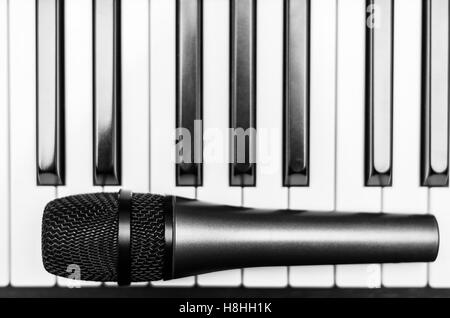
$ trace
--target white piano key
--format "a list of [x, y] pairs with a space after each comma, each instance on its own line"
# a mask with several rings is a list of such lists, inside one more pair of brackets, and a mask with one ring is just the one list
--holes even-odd
[[0, 69], [3, 70], [0, 74], [0, 286], [5, 286], [9, 284], [9, 219], [10, 215], [9, 204], [9, 151], [8, 142], [9, 134], [8, 89], [8, 12], [8, 0], [0, 0]]
[[[392, 187], [384, 189], [384, 208], [385, 212], [408, 213], [425, 213], [427, 209], [427, 189], [420, 186], [420, 101], [421, 79], [421, 37], [416, 35], [421, 34], [421, 0], [397, 0], [395, 4], [394, 57], [394, 115], [393, 182]], [[416, 263], [414, 264], [384, 264], [382, 270], [383, 275], [382, 280], [384, 287], [424, 287], [427, 283], [427, 263]]]
[[436, 288], [450, 288], [450, 213], [449, 215], [450, 207], [450, 189], [446, 187], [444, 188], [430, 188], [430, 210], [429, 212], [435, 215], [439, 225], [440, 241], [439, 252], [436, 261], [429, 264], [429, 273], [428, 282], [431, 287]]
[[150, 86], [149, 63], [149, 0], [122, 0], [122, 86], [123, 93], [122, 102], [123, 106], [122, 113], [122, 160], [123, 166], [122, 173], [122, 187], [126, 188], [135, 192], [148, 192], [150, 187], [150, 127], [149, 92]]
[[[150, 192], [150, 114], [149, 103], [150, 75], [149, 43], [150, 39], [149, 28], [149, 0], [122, 0], [122, 97], [122, 171], [122, 188], [137, 192]], [[131, 283], [133, 287], [147, 285], [143, 283]]]
[[[429, 265], [429, 286], [436, 288], [450, 288], [450, 212], [450, 191], [448, 187], [443, 188], [431, 188], [429, 193], [430, 207], [430, 213], [436, 216], [440, 230], [440, 247], [437, 260]], [[437, 36], [438, 41], [433, 42], [437, 45], [443, 46], [440, 50], [448, 53], [449, 18], [448, 13], [449, 2], [445, 0], [433, 0], [432, 5], [437, 5], [432, 12], [432, 26], [433, 38]], [[437, 86], [436, 96], [441, 105], [448, 105], [449, 95], [448, 79], [446, 80], [432, 82]], [[448, 54], [441, 60], [432, 61], [436, 68], [436, 72], [442, 76], [448, 76]], [[449, 137], [447, 135], [444, 140]]]
[[[334, 211], [335, 143], [335, 103], [336, 93], [335, 89], [336, 61], [336, 0], [313, 0], [311, 4], [311, 51], [310, 122], [310, 180], [309, 187], [293, 187], [289, 189], [289, 208], [325, 211]], [[289, 269], [289, 282], [292, 287], [331, 287], [334, 283], [334, 266], [296, 266]]]
[[[175, 176], [175, 83], [175, 0], [151, 0], [150, 5], [150, 119], [150, 189], [152, 193], [181, 196], [195, 199], [195, 187], [176, 187]], [[195, 285], [195, 277], [188, 277], [169, 281], [152, 283], [157, 286], [166, 286], [189, 287]]]
[[41, 253], [41, 222], [43, 209], [46, 203], [55, 198], [55, 187], [37, 187], [36, 182], [36, 144], [36, 102], [35, 98], [36, 86], [35, 77], [36, 73], [35, 24], [35, 0], [16, 0], [10, 2], [10, 86], [11, 132], [10, 136], [11, 150], [11, 285], [16, 286], [53, 286], [56, 280], [54, 276], [47, 273], [43, 267]]
[[[228, 161], [229, 155], [229, 136], [228, 132], [229, 120], [229, 0], [216, 0], [214, 1], [205, 1], [203, 5], [203, 26], [204, 62], [203, 66], [204, 78], [204, 88], [203, 92], [204, 108], [203, 116], [204, 120], [204, 144], [203, 187], [198, 188], [197, 199], [221, 204], [237, 206], [241, 204], [241, 189], [237, 187], [229, 187]], [[196, 278], [199, 286], [223, 286], [232, 287], [241, 285], [242, 270], [230, 270], [200, 275]]]
[[[245, 187], [243, 191], [243, 205], [249, 207], [286, 209], [288, 205], [288, 199], [287, 188], [282, 186], [282, 157], [281, 153], [282, 137], [282, 109], [283, 47], [283, 0], [258, 0], [257, 5], [257, 117], [257, 170], [257, 187]], [[288, 278], [287, 267], [268, 267], [266, 268], [250, 268], [244, 269], [243, 278], [244, 287], [286, 287]]]
[[[364, 187], [364, 77], [365, 55], [364, 45], [365, 41], [366, 13], [365, 1], [338, 0], [338, 49], [337, 64], [337, 139], [336, 194], [336, 211], [381, 212], [381, 188]], [[379, 287], [381, 282], [379, 265], [368, 265], [339, 265], [336, 269], [336, 284], [340, 287]]]
[[[93, 137], [92, 122], [93, 118], [92, 103], [92, 1], [88, 0], [66, 1], [66, 4], [66, 82], [66, 185], [58, 187], [58, 197], [91, 192], [101, 192], [102, 188], [98, 186], [93, 186], [92, 166], [93, 150]], [[58, 276], [57, 282], [59, 287], [87, 287], [100, 286], [98, 282], [76, 281]], [[69, 269], [67, 275], [79, 275], [83, 280], [83, 268], [77, 273]]]

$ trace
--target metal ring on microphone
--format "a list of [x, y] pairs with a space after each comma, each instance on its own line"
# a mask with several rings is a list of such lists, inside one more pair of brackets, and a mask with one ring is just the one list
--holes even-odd
[[119, 191], [118, 198], [118, 246], [117, 282], [119, 286], [125, 286], [130, 285], [131, 281], [131, 233], [132, 199], [132, 191], [122, 189]]

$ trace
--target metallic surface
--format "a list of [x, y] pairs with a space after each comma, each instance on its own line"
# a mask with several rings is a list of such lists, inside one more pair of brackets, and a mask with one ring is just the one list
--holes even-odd
[[266, 266], [367, 263], [426, 262], [433, 261], [437, 255], [439, 244], [438, 224], [432, 215], [411, 215], [352, 213], [337, 213], [275, 210], [246, 209], [237, 207], [219, 206], [176, 197], [174, 204], [173, 219], [172, 248], [173, 254], [172, 275], [166, 278], [175, 278], [201, 273], [234, 268]]
[[37, 54], [37, 74], [36, 78], [37, 90], [37, 185], [63, 185], [65, 181], [65, 151], [64, 147], [65, 137], [64, 112], [65, 106], [65, 57], [64, 49], [65, 45], [64, 34], [64, 1], [56, 0], [41, 0], [36, 2]]
[[366, 44], [366, 90], [365, 94], [366, 102], [365, 141], [365, 186], [392, 186], [392, 180], [393, 109], [393, 67], [394, 3], [390, 0], [367, 0]]
[[256, 186], [256, 180], [256, 66], [256, 0], [230, 0], [230, 22], [231, 20], [230, 46], [230, 126], [234, 131], [231, 136], [231, 146], [230, 181], [230, 186]]
[[121, 0], [94, 0], [93, 4], [94, 34], [94, 151], [94, 185], [120, 185], [121, 171], [121, 34], [120, 17]]
[[448, 146], [449, 140], [449, 22], [449, 0], [423, 0], [422, 74], [422, 130], [421, 165], [421, 181], [423, 186], [435, 187], [440, 186], [448, 186], [449, 171], [448, 166], [449, 150]]
[[309, 130], [310, 96], [310, 0], [285, 0], [284, 6], [284, 95], [283, 152], [284, 156], [283, 165], [283, 186], [309, 186]]
[[121, 189], [118, 195], [118, 216], [119, 220], [118, 227], [118, 236], [117, 240], [118, 248], [118, 252], [117, 277], [119, 286], [125, 286], [130, 284], [131, 280], [131, 229], [132, 207], [132, 192], [127, 190]]
[[203, 0], [177, 0], [177, 26], [176, 30], [177, 38], [177, 47], [176, 70], [177, 74], [176, 97], [176, 128], [184, 128], [178, 133], [183, 133], [183, 129], [189, 131], [189, 136], [177, 134], [178, 147], [183, 146], [182, 149], [177, 149], [177, 154], [179, 158], [176, 165], [176, 182], [177, 186], [202, 186], [202, 171], [203, 137], [202, 133], [203, 103], [203, 81], [202, 52], [203, 48], [202, 43], [202, 4]]

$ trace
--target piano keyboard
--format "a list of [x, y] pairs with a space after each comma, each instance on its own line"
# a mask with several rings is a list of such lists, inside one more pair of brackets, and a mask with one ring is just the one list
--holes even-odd
[[[265, 208], [408, 213], [433, 213], [439, 221], [441, 241], [438, 259], [433, 263], [305, 266], [238, 269], [163, 282], [148, 283], [155, 288], [174, 287], [307, 288], [450, 287], [449, 100], [449, 26], [450, 6], [447, 0], [85, 0], [0, 0], [0, 286], [21, 287], [71, 286], [72, 281], [50, 275], [43, 269], [40, 246], [41, 218], [44, 205], [54, 198], [77, 193], [117, 191], [121, 187], [135, 191], [177, 195], [224, 204]], [[191, 135], [189, 140], [175, 128], [185, 128]], [[93, 282], [81, 286], [101, 286]]]

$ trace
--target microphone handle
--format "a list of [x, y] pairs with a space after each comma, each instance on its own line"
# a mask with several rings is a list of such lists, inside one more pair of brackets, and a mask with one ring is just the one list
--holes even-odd
[[266, 266], [383, 263], [414, 262], [430, 262], [436, 259], [439, 246], [439, 234], [437, 220], [431, 215], [417, 215], [370, 213], [315, 212], [284, 210], [268, 210], [216, 205], [178, 197], [168, 197], [168, 212], [165, 218], [165, 238], [166, 242], [164, 280], [210, 272], [238, 268]]

